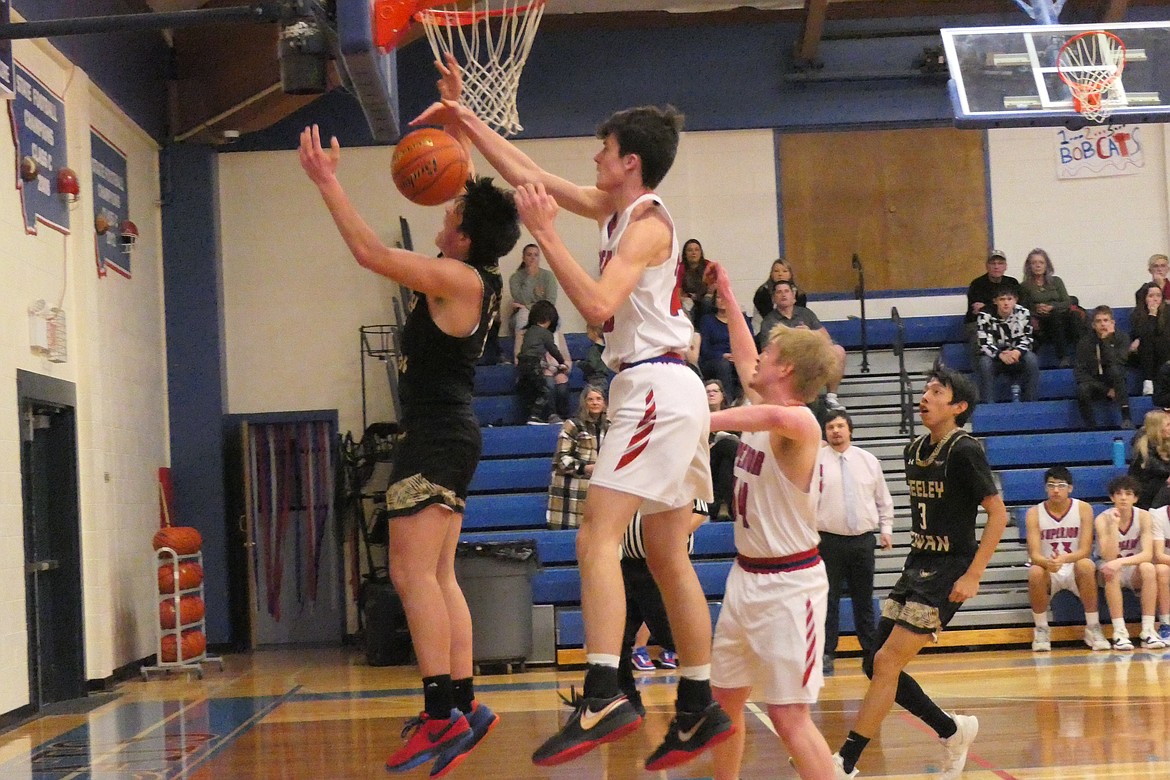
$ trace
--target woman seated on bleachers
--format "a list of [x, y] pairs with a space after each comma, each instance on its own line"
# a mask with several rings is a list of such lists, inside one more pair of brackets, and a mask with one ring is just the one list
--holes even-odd
[[1082, 318], [1083, 312], [1076, 310], [1062, 280], [1054, 274], [1054, 267], [1048, 254], [1043, 248], [1035, 248], [1026, 257], [1020, 290], [1020, 304], [1031, 312], [1034, 337], [1038, 343], [1052, 343], [1060, 366], [1064, 368], [1071, 365], [1071, 358], [1084, 327]]
[[547, 524], [552, 529], [569, 529], [579, 527], [584, 508], [586, 495], [599, 448], [609, 426], [606, 414], [606, 398], [602, 390], [595, 386], [589, 386], [581, 391], [577, 416], [565, 421], [558, 437], [553, 458], [547, 510]]
[[[788, 281], [795, 286], [794, 274], [788, 262], [783, 258], [779, 258], [772, 262], [768, 278], [757, 289], [753, 297], [753, 304], [761, 321], [774, 309], [773, 296], [775, 285], [780, 281]], [[796, 287], [796, 306], [807, 307], [807, 295]]]
[[[1162, 290], [1164, 298], [1170, 298], [1170, 260], [1165, 254], [1154, 254], [1149, 258], [1147, 266], [1152, 282]], [[1140, 307], [1144, 294], [1145, 284], [1135, 292], [1135, 307]]]
[[[718, 520], [724, 517], [730, 518], [734, 480], [734, 464], [740, 441], [738, 433], [727, 431], [720, 431], [710, 434], [710, 464], [712, 475], [714, 501], [709, 506], [709, 515], [712, 520]], [[729, 407], [721, 380], [717, 379], [709, 379], [704, 382], [704, 387], [710, 412], [715, 412]]]
[[1143, 382], [1142, 395], [1152, 395], [1154, 382], [1159, 368], [1170, 356], [1170, 306], [1164, 299], [1162, 288], [1155, 282], [1148, 282], [1139, 289], [1139, 303], [1132, 312], [1130, 324], [1130, 334], [1133, 339], [1130, 346], [1130, 363], [1139, 369]]
[[1157, 409], [1147, 413], [1140, 430], [1133, 440], [1132, 458], [1128, 474], [1136, 478], [1140, 486], [1136, 503], [1139, 508], [1147, 509], [1167, 505], [1170, 501], [1170, 413]]

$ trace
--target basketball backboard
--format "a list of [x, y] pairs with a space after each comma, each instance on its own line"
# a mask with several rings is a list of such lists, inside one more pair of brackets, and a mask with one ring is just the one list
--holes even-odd
[[1102, 93], [1102, 104], [1111, 116], [1105, 122], [1146, 123], [1170, 122], [1170, 22], [1141, 22], [1093, 25], [1038, 25], [941, 29], [951, 81], [948, 85], [958, 128], [1061, 126], [1077, 129], [1092, 123], [1075, 110], [1071, 93], [1058, 74], [1057, 59], [1062, 46], [1077, 34], [1094, 31], [1108, 31], [1122, 40], [1126, 50], [1124, 68], [1111, 87]]
[[371, 0], [336, 0], [335, 18], [327, 23], [338, 72], [345, 88], [357, 98], [365, 116], [374, 140], [380, 143], [395, 143], [400, 136], [395, 51], [383, 51], [375, 46]]

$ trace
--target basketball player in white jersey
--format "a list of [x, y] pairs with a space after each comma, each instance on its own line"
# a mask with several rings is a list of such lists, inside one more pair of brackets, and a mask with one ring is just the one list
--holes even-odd
[[1167, 646], [1154, 629], [1154, 615], [1157, 593], [1150, 514], [1135, 506], [1138, 484], [1134, 477], [1120, 476], [1110, 480], [1107, 487], [1113, 506], [1097, 516], [1095, 523], [1102, 562], [1099, 567], [1113, 626], [1111, 645], [1113, 650], [1132, 651], [1134, 647], [1125, 624], [1121, 589], [1126, 586], [1139, 595], [1141, 606], [1140, 642], [1144, 649], [1162, 649]]
[[[712, 429], [743, 431], [735, 464], [732, 509], [737, 557], [728, 579], [712, 650], [712, 682], [714, 695], [737, 727], [731, 738], [715, 749], [715, 780], [737, 779], [744, 749], [744, 707], [754, 688], [756, 699], [766, 702], [770, 721], [792, 756], [792, 763], [803, 778], [833, 778], [833, 755], [809, 714], [823, 684], [822, 662], [828, 589], [825, 567], [819, 555], [814, 474], [821, 438], [820, 424], [807, 405], [838, 366], [831, 344], [816, 332], [779, 326], [763, 336], [764, 352], [760, 356], [744, 318], [729, 319], [732, 359], [750, 405], [712, 413]], [[731, 311], [740, 310], [725, 269], [715, 266], [716, 289]]]
[[1158, 637], [1165, 642], [1170, 643], [1170, 507], [1164, 506], [1150, 510], [1153, 547], [1153, 561], [1155, 568], [1158, 592], [1157, 603], [1157, 611], [1159, 618]]
[[[684, 360], [694, 332], [680, 299], [681, 258], [673, 221], [654, 190], [672, 166], [684, 117], [672, 107], [641, 107], [615, 113], [599, 127], [595, 186], [579, 186], [545, 171], [456, 100], [444, 100], [429, 107], [414, 123], [457, 124], [502, 177], [518, 189], [517, 208], [565, 293], [590, 324], [604, 324], [606, 346], [602, 358], [617, 375], [610, 388], [610, 429], [596, 462], [577, 539], [587, 660], [584, 692], [568, 722], [533, 754], [534, 763], [545, 766], [563, 763], [637, 729], [642, 719], [620, 690], [618, 670], [625, 606], [619, 549], [623, 533], [636, 512], [642, 512], [648, 564], [662, 594], [680, 658], [676, 714], [661, 745], [647, 758], [646, 769], [655, 771], [682, 764], [730, 735], [731, 721], [710, 695], [711, 624], [705, 595], [686, 551], [693, 499], [712, 499], [708, 449], [709, 413], [701, 382]], [[560, 207], [598, 222], [601, 236], [600, 279], [594, 279], [570, 254], [553, 224]], [[458, 64], [452, 57], [436, 65], [445, 78], [458, 77]]]
[[1034, 622], [1033, 652], [1042, 652], [1051, 650], [1050, 631], [1047, 613], [1052, 596], [1065, 589], [1081, 599], [1086, 614], [1085, 643], [1092, 650], [1108, 650], [1111, 646], [1102, 634], [1097, 604], [1098, 594], [1094, 563], [1091, 558], [1093, 538], [1093, 508], [1086, 502], [1071, 498], [1073, 484], [1071, 472], [1062, 465], [1047, 469], [1044, 476], [1047, 499], [1028, 510], [1025, 519], [1027, 546], [1031, 564], [1029, 572], [1029, 594]]

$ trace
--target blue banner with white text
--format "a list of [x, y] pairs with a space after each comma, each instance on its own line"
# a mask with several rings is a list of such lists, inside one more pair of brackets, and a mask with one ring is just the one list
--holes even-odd
[[91, 127], [91, 157], [95, 234], [96, 261], [99, 276], [104, 277], [109, 269], [127, 278], [131, 278], [130, 255], [121, 241], [121, 225], [129, 217], [127, 178], [127, 158], [124, 152], [106, 138], [95, 128]]
[[65, 133], [65, 113], [63, 100], [17, 61], [14, 65], [15, 96], [9, 106], [16, 149], [16, 183], [20, 192], [26, 232], [36, 234], [38, 221], [65, 234], [69, 232], [69, 206], [58, 194], [58, 172], [67, 165], [67, 149]]
[[[0, 40], [0, 99], [8, 99], [13, 97], [13, 75], [12, 40]], [[0, 23], [10, 23], [10, 0], [0, 0]]]

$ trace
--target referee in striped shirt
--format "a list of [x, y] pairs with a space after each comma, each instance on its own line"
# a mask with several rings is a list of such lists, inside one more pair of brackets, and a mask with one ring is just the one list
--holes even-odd
[[[633, 644], [639, 628], [645, 622], [655, 641], [666, 651], [675, 652], [675, 647], [665, 607], [660, 592], [647, 563], [643, 537], [643, 522], [640, 514], [636, 514], [626, 530], [621, 547], [621, 562], [626, 602], [626, 620], [619, 664], [620, 685], [623, 692], [641, 715], [646, 713], [634, 680], [632, 658]], [[696, 499], [693, 508], [691, 532], [687, 542], [688, 555], [694, 551], [694, 530], [708, 520], [709, 510], [707, 502]]]

